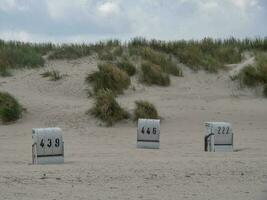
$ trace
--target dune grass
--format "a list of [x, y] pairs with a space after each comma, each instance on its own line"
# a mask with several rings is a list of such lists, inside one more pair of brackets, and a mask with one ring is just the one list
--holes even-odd
[[6, 63], [6, 60], [0, 60], [0, 75], [1, 77], [5, 77], [12, 76], [11, 71], [10, 73], [10, 68], [8, 68], [8, 63]]
[[159, 119], [159, 116], [156, 107], [151, 103], [147, 101], [135, 101], [136, 106], [134, 110], [134, 121], [136, 121], [140, 118], [149, 119]]
[[149, 47], [143, 47], [141, 48], [130, 48], [130, 55], [137, 55], [141, 56], [143, 60], [146, 60], [150, 62], [159, 66], [160, 66], [161, 70], [165, 73], [171, 74], [175, 76], [182, 76], [182, 71], [177, 65], [177, 63], [172, 60], [172, 55], [168, 55], [165, 53], [160, 52], [153, 49]]
[[256, 68], [257, 68], [260, 81], [265, 84], [267, 83], [267, 52], [263, 53], [262, 52], [258, 52], [256, 55]]
[[263, 88], [263, 93], [264, 97], [266, 97], [267, 99], [267, 84], [265, 84]]
[[179, 49], [175, 54], [181, 62], [185, 64], [189, 67], [195, 71], [202, 69], [206, 70], [208, 72], [215, 73], [213, 72], [218, 72], [218, 70], [223, 69], [225, 64], [239, 63], [241, 60], [241, 51], [240, 51], [234, 47], [219, 47], [213, 46], [209, 47], [209, 45], [205, 46], [202, 44], [200, 45], [195, 45], [187, 46], [182, 49]]
[[22, 113], [22, 108], [18, 101], [10, 94], [6, 92], [0, 92], [0, 120], [4, 123], [12, 122], [17, 120], [21, 117]]
[[15, 48], [7, 47], [5, 48], [0, 48], [0, 60], [8, 66], [6, 67], [15, 68], [21, 68], [26, 67], [33, 68], [37, 67], [45, 65], [44, 64], [44, 60], [41, 55], [41, 54], [36, 53], [33, 49], [23, 48]]
[[131, 76], [135, 75], [136, 71], [136, 69], [134, 65], [130, 60], [128, 57], [124, 57], [123, 59], [122, 57], [122, 60], [117, 62], [116, 65], [118, 68], [124, 71], [130, 76]]
[[170, 84], [170, 79], [169, 75], [163, 72], [160, 66], [154, 64], [147, 61], [145, 62], [143, 62], [141, 66], [140, 81], [148, 85], [154, 85], [165, 86], [169, 86]]
[[267, 55], [263, 53], [257, 53], [255, 59], [255, 65], [249, 65], [243, 68], [237, 76], [236, 79], [238, 79], [240, 82], [242, 87], [243, 86], [253, 87], [259, 84], [267, 84]]
[[182, 70], [172, 61], [171, 56], [172, 55], [166, 55], [160, 52], [154, 50], [150, 48], [146, 47], [146, 48], [141, 49], [141, 55], [143, 59], [148, 60], [153, 63], [160, 66], [163, 72], [174, 75], [175, 76], [182, 76]]
[[43, 66], [45, 61], [44, 60], [42, 56], [42, 55], [47, 49], [48, 51], [49, 45], [43, 45], [42, 47], [38, 47], [38, 45], [34, 44], [18, 42], [5, 42], [1, 40], [0, 41], [0, 75], [3, 76], [9, 76], [11, 75], [10, 70], [12, 69], [27, 68], [34, 68], [38, 67]]
[[58, 70], [52, 70], [50, 71], [48, 70], [40, 74], [41, 76], [45, 78], [48, 77], [49, 77], [51, 81], [57, 81], [61, 79], [65, 76], [66, 76], [65, 74], [61, 74]]
[[114, 55], [113, 54], [110, 50], [104, 49], [106, 50], [99, 51], [98, 54], [98, 58], [103, 61], [114, 61], [116, 60], [116, 56]]
[[121, 120], [129, 118], [129, 113], [122, 108], [118, 103], [115, 98], [115, 97], [114, 93], [110, 90], [108, 90], [102, 89], [98, 91], [96, 96], [95, 99], [94, 107], [87, 112], [106, 123], [107, 126], [111, 126], [115, 123]]
[[128, 74], [114, 65], [110, 63], [102, 63], [104, 64], [99, 64], [98, 67], [99, 71], [94, 72], [90, 74], [86, 77], [86, 82], [93, 85], [95, 94], [100, 90], [103, 89], [108, 89], [112, 91], [116, 94], [122, 94], [124, 89], [125, 90], [130, 86], [131, 82], [129, 77]]
[[249, 65], [245, 67], [244, 67], [240, 72], [237, 77], [238, 81], [239, 80], [241, 88], [242, 87], [246, 86], [250, 87], [253, 87], [257, 85], [260, 81], [259, 74], [255, 66]]
[[216, 72], [221, 69], [224, 69], [224, 65], [240, 62], [241, 58], [241, 53], [245, 51], [267, 51], [267, 36], [266, 38], [244, 39], [241, 40], [233, 38], [224, 39], [224, 40], [219, 39], [205, 38], [201, 40], [183, 40], [173, 41], [147, 40], [143, 38], [134, 38], [130, 41], [124, 44], [123, 44], [118, 40], [108, 40], [97, 42], [93, 44], [69, 44], [57, 45], [50, 43], [28, 43], [13, 41], [5, 42], [7, 41], [0, 40], [0, 63], [5, 64], [5, 67], [0, 67], [4, 76], [9, 69], [27, 67], [36, 67], [44, 65], [43, 55], [48, 55], [48, 58], [53, 59], [75, 59], [90, 55], [95, 52], [98, 53], [101, 60], [116, 61], [117, 58], [123, 56], [124, 52], [129, 52], [130, 55], [138, 55], [142, 56], [144, 60], [148, 60], [151, 62], [160, 66], [164, 72], [178, 76], [182, 75], [180, 70], [173, 58], [185, 64], [192, 69], [197, 71], [203, 69], [210, 72]]
[[266, 53], [258, 52], [255, 57], [255, 64], [253, 65], [249, 65], [243, 68], [239, 73], [239, 74], [234, 77], [233, 76], [233, 80], [238, 80], [241, 88], [244, 87], [250, 87], [252, 88], [256, 86], [263, 86], [263, 94], [265, 95], [266, 90], [267, 78], [267, 55]]
[[223, 40], [219, 39], [205, 38], [202, 40], [185, 40], [173, 41], [147, 40], [143, 38], [133, 38], [128, 44], [130, 51], [136, 54], [140, 48], [148, 47], [154, 50], [175, 56], [179, 61], [195, 71], [200, 70], [205, 70], [209, 72], [217, 72], [218, 70], [225, 69], [225, 64], [231, 64], [240, 62], [242, 58], [241, 54], [245, 51], [252, 51], [256, 50], [263, 51], [267, 49], [267, 38], [262, 39], [258, 38], [254, 39], [246, 39], [240, 40], [233, 38], [225, 39]]
[[76, 44], [71, 44], [69, 45], [65, 44], [61, 46], [58, 46], [52, 51], [48, 57], [50, 59], [69, 59], [67, 60], [77, 59], [82, 57], [91, 55], [92, 51], [92, 47], [84, 44], [80, 45]]
[[118, 57], [121, 57], [123, 53], [123, 47], [121, 46], [114, 46], [116, 47], [110, 46], [112, 47], [107, 46], [97, 50], [98, 56], [99, 59], [105, 61], [116, 61]]

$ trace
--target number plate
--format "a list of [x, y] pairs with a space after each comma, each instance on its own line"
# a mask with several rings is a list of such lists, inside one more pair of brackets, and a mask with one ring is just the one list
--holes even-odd
[[214, 145], [232, 145], [233, 143], [233, 133], [232, 128], [230, 123], [222, 122], [210, 122], [206, 123], [208, 134], [213, 133], [214, 135]]
[[137, 137], [137, 141], [140, 142], [159, 142], [160, 136], [160, 120], [148, 119], [139, 119], [138, 122]]
[[39, 129], [33, 129], [33, 141], [36, 146], [37, 157], [59, 156], [63, 156], [64, 152], [63, 147], [63, 140], [62, 136], [61, 129], [57, 128], [41, 128]]

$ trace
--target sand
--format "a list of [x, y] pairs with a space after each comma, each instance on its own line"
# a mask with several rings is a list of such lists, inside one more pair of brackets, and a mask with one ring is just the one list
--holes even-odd
[[[123, 121], [112, 127], [107, 128], [99, 121], [84, 113], [92, 106], [93, 100], [87, 97], [84, 79], [87, 73], [97, 69], [97, 60], [92, 56], [73, 61], [47, 61], [45, 69], [35, 69], [14, 71], [14, 77], [0, 78], [0, 89], [8, 91], [17, 97], [27, 110], [22, 119], [14, 124], [0, 126], [0, 199], [16, 200], [21, 199], [45, 199], [94, 199], [92, 200], [121, 199], [168, 200], [172, 199], [223, 200], [267, 200], [267, 100], [262, 97], [259, 92], [253, 92], [249, 90], [240, 90], [237, 83], [230, 81], [229, 74], [242, 65], [232, 65], [230, 71], [223, 71], [217, 74], [208, 74], [204, 72], [193, 73], [188, 69], [184, 68], [184, 78], [171, 77], [171, 87], [148, 87], [138, 84], [134, 77], [132, 81], [135, 89], [131, 88], [118, 98], [119, 102], [131, 112], [134, 107], [134, 101], [142, 99], [150, 101], [156, 105], [162, 118], [161, 129], [161, 148], [157, 150], [136, 149], [136, 124], [130, 121]], [[65, 164], [59, 165], [32, 165], [31, 144], [32, 144], [31, 129], [37, 127], [52, 127], [57, 126], [62, 128], [65, 144]], [[234, 134], [234, 153], [210, 153], [204, 152], [203, 137], [205, 132], [204, 121], [226, 121], [232, 123]], [[54, 82], [40, 76], [41, 72], [52, 68], [68, 75], [59, 81]]]

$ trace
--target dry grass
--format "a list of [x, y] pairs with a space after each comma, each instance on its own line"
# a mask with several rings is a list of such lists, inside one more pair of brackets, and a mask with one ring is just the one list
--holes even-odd
[[102, 64], [99, 64], [98, 67], [99, 71], [89, 74], [86, 79], [86, 83], [93, 84], [95, 94], [96, 93], [102, 89], [108, 89], [112, 91], [116, 94], [122, 94], [123, 90], [127, 89], [130, 85], [131, 82], [129, 77], [128, 74], [114, 65], [110, 63], [106, 63]]
[[114, 123], [119, 121], [125, 119], [129, 118], [129, 113], [122, 108], [121, 107], [117, 102], [115, 98], [115, 96], [112, 91], [108, 90], [100, 89], [102, 90], [99, 90], [95, 98], [95, 102], [94, 107], [88, 112], [92, 115], [106, 123], [107, 126], [112, 126]]
[[156, 107], [151, 103], [147, 101], [137, 101], [135, 102], [136, 106], [134, 112], [134, 121], [136, 121], [140, 118], [149, 119], [159, 119], [159, 116]]
[[10, 94], [6, 92], [0, 92], [0, 120], [5, 123], [10, 122], [16, 121], [17, 120], [21, 117], [22, 113], [22, 108], [18, 101]]
[[140, 81], [148, 85], [152, 85], [169, 86], [170, 84], [170, 76], [162, 71], [160, 66], [153, 64], [149, 62], [143, 62], [141, 66], [141, 68]]

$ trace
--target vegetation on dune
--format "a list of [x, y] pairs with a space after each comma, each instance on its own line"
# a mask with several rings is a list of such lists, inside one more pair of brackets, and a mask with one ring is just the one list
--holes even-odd
[[112, 53], [110, 50], [103, 50], [98, 52], [98, 57], [100, 60], [107, 61], [114, 61], [116, 58]]
[[51, 43], [32, 43], [16, 41], [6, 41], [0, 40], [0, 48], [1, 50], [8, 49], [16, 49], [29, 50], [33, 51], [38, 54], [43, 55], [45, 55], [50, 51], [55, 48], [55, 47], [56, 46]]
[[8, 62], [7, 64], [6, 60], [0, 60], [0, 76], [5, 77], [11, 76], [12, 75], [9, 68], [8, 67]]
[[92, 49], [90, 46], [84, 44], [80, 45], [70, 44], [72, 45], [68, 45], [64, 44], [66, 45], [59, 46], [52, 51], [48, 57], [50, 59], [67, 59], [71, 60], [72, 59], [77, 59], [86, 56], [91, 55]]
[[5, 75], [9, 68], [33, 67], [42, 66], [44, 63], [43, 55], [48, 55], [48, 58], [53, 59], [76, 59], [81, 57], [90, 55], [94, 52], [98, 53], [101, 60], [115, 61], [117, 57], [121, 57], [125, 52], [129, 52], [130, 55], [140, 55], [142, 58], [160, 66], [164, 72], [178, 76], [181, 76], [181, 70], [177, 67], [176, 62], [173, 62], [173, 57], [194, 70], [204, 69], [210, 72], [215, 72], [223, 68], [224, 64], [238, 63], [241, 59], [241, 53], [248, 50], [251, 51], [267, 51], [267, 38], [245, 39], [241, 40], [233, 38], [223, 40], [219, 39], [205, 38], [202, 40], [191, 40], [187, 41], [183, 40], [175, 41], [147, 40], [143, 38], [133, 38], [130, 42], [123, 44], [118, 40], [111, 40], [101, 41], [94, 44], [70, 44], [56, 45], [49, 43], [28, 43], [12, 41], [8, 42], [0, 40], [0, 64], [6, 66], [4, 67], [0, 66], [1, 74]]
[[93, 108], [89, 110], [89, 113], [97, 118], [98, 118], [107, 124], [107, 126], [112, 126], [114, 123], [119, 121], [125, 119], [129, 118], [129, 113], [122, 108], [121, 107], [118, 103], [115, 98], [115, 96], [111, 90], [106, 90], [102, 89], [98, 91], [96, 96], [95, 99], [94, 107]]
[[113, 55], [117, 57], [118, 57], [122, 56], [123, 52], [124, 51], [122, 46], [119, 46], [115, 47], [112, 51]]
[[159, 119], [159, 116], [156, 107], [151, 103], [147, 101], [135, 101], [136, 106], [134, 110], [134, 121], [136, 121], [140, 118], [157, 119]]
[[209, 72], [216, 72], [220, 69], [223, 69], [225, 64], [228, 64], [237, 63], [241, 61], [241, 51], [240, 51], [233, 46], [226, 47], [222, 46], [215, 46], [211, 41], [207, 42], [205, 39], [202, 43], [198, 44], [192, 44], [184, 47], [177, 50], [175, 54], [180, 61], [185, 64], [192, 69], [196, 71], [202, 69], [203, 69]]
[[23, 68], [27, 67], [32, 68], [42, 66], [44, 65], [44, 60], [41, 55], [30, 48], [14, 47], [4, 46], [0, 46], [0, 66], [1, 74], [5, 76], [10, 69], [19, 68]]
[[67, 75], [63, 74], [59, 74], [61, 73], [57, 70], [52, 70], [50, 71], [48, 70], [40, 74], [42, 77], [50, 77], [50, 80], [53, 81], [57, 81], [61, 79], [65, 76]]
[[131, 76], [135, 75], [136, 71], [136, 69], [134, 65], [129, 59], [130, 58], [125, 57], [127, 58], [123, 58], [120, 62], [119, 60], [116, 64], [116, 66], [119, 68], [124, 71], [130, 76]]
[[122, 56], [123, 52], [123, 47], [121, 46], [114, 46], [116, 47], [111, 46], [107, 46], [97, 50], [98, 56], [100, 60], [109, 61], [115, 61], [117, 58]]
[[148, 47], [144, 48], [143, 48], [139, 51], [141, 51], [141, 55], [143, 59], [148, 60], [153, 63], [160, 66], [163, 72], [171, 74], [177, 76], [181, 76], [182, 74], [182, 72], [172, 60], [171, 55], [168, 56], [160, 52], [154, 50]]
[[143, 62], [141, 66], [141, 68], [140, 81], [148, 85], [152, 85], [152, 84], [156, 85], [165, 86], [169, 86], [170, 84], [170, 79], [169, 75], [163, 72], [160, 66], [157, 65], [149, 62]]
[[[140, 67], [140, 80], [149, 85], [154, 84], [166, 86], [170, 84], [169, 74], [177, 76], [183, 76], [182, 71], [178, 64], [183, 63], [194, 71], [203, 70], [214, 73], [221, 69], [225, 69], [225, 64], [231, 64], [241, 62], [243, 51], [258, 52], [262, 52], [267, 50], [267, 36], [266, 38], [244, 39], [239, 39], [231, 38], [223, 40], [219, 39], [205, 38], [201, 40], [183, 40], [173, 41], [147, 40], [143, 38], [134, 38], [130, 41], [123, 44], [118, 40], [108, 40], [97, 42], [93, 44], [70, 44], [56, 45], [49, 43], [28, 43], [12, 41], [7, 42], [0, 39], [0, 76], [10, 76], [12, 69], [17, 68], [34, 67], [43, 66], [45, 61], [43, 56], [47, 55], [49, 59], [75, 59], [97, 53], [100, 60], [105, 60], [114, 64], [109, 64], [117, 67], [103, 67], [97, 72], [87, 77], [88, 82], [93, 83], [95, 92], [102, 88], [112, 90], [116, 93], [120, 93], [130, 85], [129, 76], [122, 75], [121, 71], [126, 73], [130, 76], [134, 75], [138, 70], [135, 66]], [[267, 80], [265, 59], [259, 57], [265, 57], [257, 55], [257, 64], [254, 66], [248, 66], [243, 69], [237, 78], [245, 86], [254, 87], [252, 86], [266, 84]], [[57, 80], [58, 74], [54, 73], [53, 77]], [[130, 61], [135, 59], [135, 64]], [[118, 67], [120, 72], [115, 71]], [[123, 87], [118, 85], [124, 85]]]
[[248, 86], [248, 87], [252, 87], [256, 86], [259, 82], [259, 75], [257, 71], [256, 67], [252, 66], [253, 65], [249, 65], [245, 67], [244, 67], [240, 72], [236, 78], [239, 80], [240, 84], [241, 87]]
[[242, 85], [252, 87], [257, 85], [258, 84], [266, 84], [267, 82], [267, 55], [262, 53], [257, 53], [256, 55], [255, 62], [256, 60], [255, 66], [250, 66], [252, 65], [247, 66], [239, 73], [238, 78], [240, 81]]
[[267, 84], [265, 84], [263, 89], [263, 93], [264, 97], [266, 97], [267, 99]]
[[263, 83], [267, 83], [267, 54], [266, 54], [267, 52], [263, 53], [257, 53], [256, 56], [256, 64], [257, 62], [256, 66], [258, 70], [260, 81]]
[[93, 84], [95, 94], [96, 93], [102, 89], [108, 89], [112, 91], [116, 94], [122, 94], [124, 89], [127, 89], [130, 85], [131, 82], [129, 77], [128, 74], [114, 65], [110, 63], [103, 63], [105, 64], [100, 64], [99, 63], [98, 68], [100, 70], [90, 74], [86, 77], [86, 82], [89, 83]]
[[238, 80], [240, 84], [241, 87], [245, 87], [245, 86], [249, 87], [253, 87], [261, 85], [264, 87], [263, 92], [264, 96], [266, 91], [267, 77], [267, 55], [264, 53], [257, 53], [256, 55], [255, 62], [256, 60], [255, 65], [249, 65], [243, 68], [239, 73], [239, 74], [234, 77], [233, 76], [233, 80]]
[[198, 70], [203, 69], [210, 72], [216, 72], [220, 69], [224, 69], [224, 64], [229, 64], [236, 63], [241, 61], [241, 54], [243, 51], [250, 50], [248, 51], [258, 50], [262, 51], [267, 49], [267, 38], [261, 39], [248, 39], [240, 40], [233, 38], [226, 39], [224, 40], [208, 38], [204, 38], [203, 40], [191, 40], [187, 41], [183, 40], [175, 41], [169, 41], [169, 42], [157, 40], [147, 40], [143, 38], [133, 38], [128, 44], [130, 51], [135, 54], [138, 53], [138, 49], [146, 47], [171, 55], [175, 56], [180, 62], [185, 64], [194, 70]]
[[15, 121], [17, 120], [21, 117], [22, 113], [22, 108], [21, 106], [15, 98], [10, 94], [6, 92], [0, 92], [0, 120], [4, 123]]
[[[28, 43], [12, 41], [7, 42], [0, 39], [0, 76], [11, 76], [11, 69], [28, 68], [33, 68], [43, 66], [45, 62], [45, 56], [49, 59], [75, 59], [90, 55], [97, 54], [100, 60], [109, 61], [98, 65], [98, 71], [90, 74], [86, 77], [86, 82], [93, 86], [95, 102], [94, 107], [88, 112], [108, 124], [111, 125], [118, 121], [129, 117], [128, 112], [121, 108], [114, 96], [121, 93], [130, 86], [131, 82], [130, 77], [137, 73], [141, 82], [149, 85], [170, 86], [170, 75], [179, 76], [183, 76], [182, 70], [178, 64], [183, 63], [194, 71], [203, 70], [214, 73], [225, 68], [226, 64], [240, 63], [242, 57], [242, 53], [246, 51], [256, 52], [256, 61], [254, 65], [250, 65], [243, 68], [238, 75], [232, 78], [240, 82], [241, 87], [252, 87], [259, 86], [263, 88], [263, 95], [267, 98], [267, 36], [266, 38], [244, 39], [241, 40], [232, 38], [222, 40], [220, 39], [204, 38], [203, 40], [186, 40], [173, 41], [147, 40], [143, 38], [134, 38], [130, 41], [124, 44], [117, 40], [109, 40], [97, 42], [93, 44], [70, 44], [56, 45], [49, 43]], [[0, 120], [3, 122], [15, 121], [21, 117], [22, 109], [18, 101], [11, 95], [5, 92], [0, 92]], [[159, 118], [157, 111], [154, 105], [146, 101], [136, 101], [136, 107], [134, 113], [134, 119], [143, 118]], [[61, 79], [65, 76], [55, 69], [51, 71], [46, 71], [40, 75], [51, 79], [49, 80], [56, 81]]]

